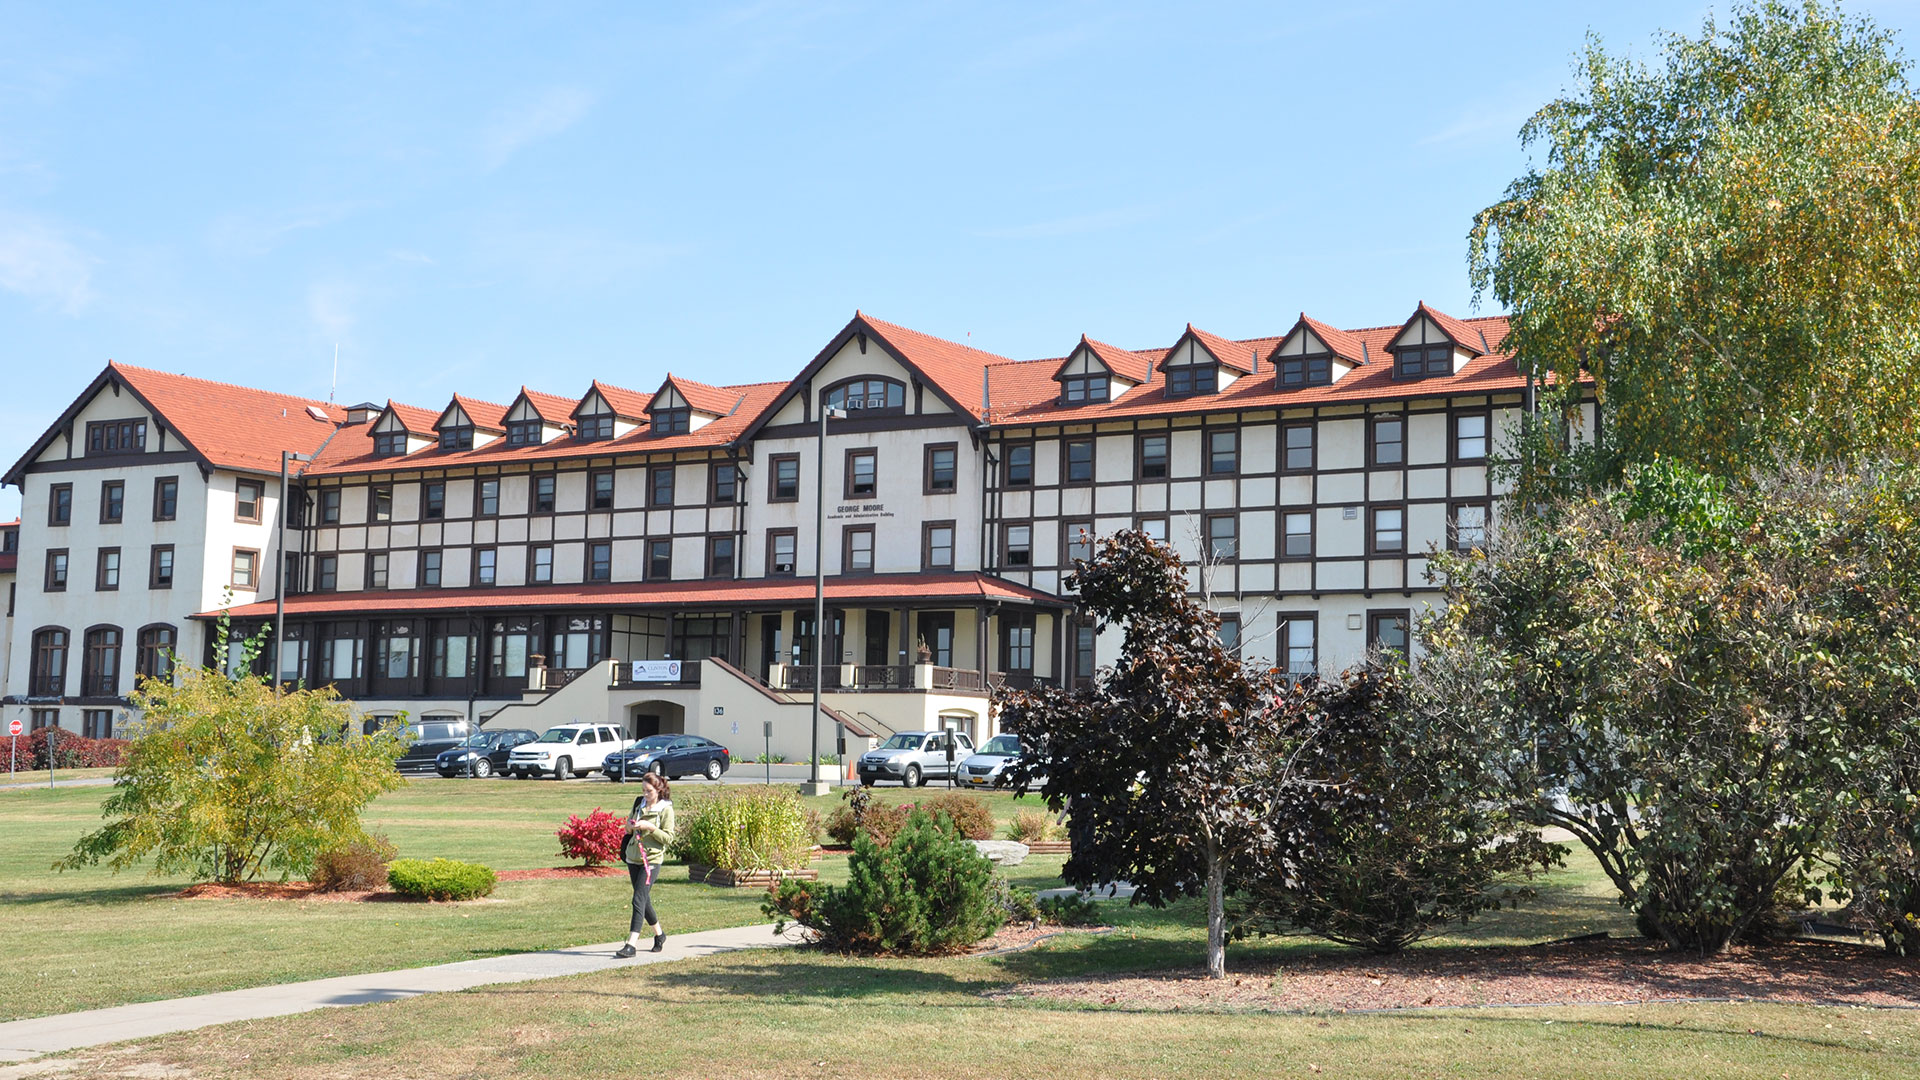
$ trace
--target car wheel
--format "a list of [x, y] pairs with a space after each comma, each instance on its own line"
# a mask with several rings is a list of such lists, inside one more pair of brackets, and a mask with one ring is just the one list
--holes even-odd
[[922, 779], [920, 767], [916, 765], [909, 765], [904, 773], [903, 784], [904, 788], [913, 788], [919, 786]]
[[570, 757], [561, 757], [556, 762], [554, 768], [554, 779], [559, 780], [566, 780], [572, 772], [572, 763]]
[[860, 779], [860, 785], [864, 788], [869, 788], [874, 785], [874, 781], [871, 777], [862, 776]]
[[723, 771], [720, 763], [718, 759], [709, 759], [705, 771], [705, 777], [711, 781], [718, 781], [721, 777]]
[[493, 773], [493, 768], [490, 761], [484, 757], [474, 761], [472, 768], [472, 777], [484, 779], [490, 777]]
[[650, 764], [648, 771], [654, 775], [659, 776], [665, 776], [664, 764], [657, 760]]

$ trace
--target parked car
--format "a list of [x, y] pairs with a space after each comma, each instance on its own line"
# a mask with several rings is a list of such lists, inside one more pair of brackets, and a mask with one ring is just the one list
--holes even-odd
[[1022, 759], [1022, 746], [1018, 737], [1011, 734], [1001, 734], [992, 737], [973, 754], [962, 762], [957, 780], [967, 786], [998, 787], [1006, 783], [1008, 771]]
[[508, 771], [517, 779], [551, 774], [554, 779], [565, 779], [571, 775], [581, 775], [601, 769], [606, 755], [624, 749], [630, 742], [612, 725], [577, 723], [554, 726], [533, 741], [511, 749], [508, 761]]
[[415, 736], [395, 765], [402, 772], [426, 772], [435, 769], [438, 756], [444, 751], [460, 745], [471, 735], [472, 730], [465, 719], [422, 719], [406, 722], [402, 728]]
[[711, 780], [718, 780], [730, 765], [730, 752], [727, 747], [700, 736], [684, 735], [654, 735], [641, 740], [622, 751], [607, 755], [603, 769], [608, 778], [615, 781], [637, 778], [648, 772], [658, 773], [672, 779], [687, 775], [702, 775]]
[[929, 732], [902, 732], [894, 734], [877, 748], [860, 756], [858, 763], [858, 772], [861, 783], [869, 786], [880, 780], [898, 781], [908, 788], [918, 786], [930, 778], [951, 778], [958, 763], [975, 753], [969, 736], [958, 732], [933, 731]]
[[463, 777], [486, 778], [507, 770], [511, 749], [536, 740], [536, 733], [526, 729], [503, 729], [476, 733], [463, 743], [441, 752], [435, 762], [435, 769], [443, 777]]

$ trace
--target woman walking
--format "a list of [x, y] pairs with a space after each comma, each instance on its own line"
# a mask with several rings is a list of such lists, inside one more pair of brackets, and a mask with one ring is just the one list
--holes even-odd
[[666, 778], [650, 772], [644, 776], [642, 793], [635, 801], [626, 824], [627, 835], [621, 852], [628, 865], [633, 892], [629, 940], [615, 955], [622, 959], [636, 955], [643, 928], [653, 935], [652, 952], [662, 952], [666, 935], [651, 902], [650, 889], [664, 860], [667, 848], [674, 838], [675, 816]]

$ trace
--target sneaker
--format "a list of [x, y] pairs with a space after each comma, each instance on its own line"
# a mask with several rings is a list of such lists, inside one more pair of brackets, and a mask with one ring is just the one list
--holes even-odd
[[663, 933], [656, 935], [650, 951], [654, 953], [658, 953], [662, 952], [666, 935]]
[[[624, 945], [614, 954], [615, 958], [630, 958], [637, 955], [637, 949], [633, 944], [629, 943]], [[654, 951], [658, 951], [657, 943]]]

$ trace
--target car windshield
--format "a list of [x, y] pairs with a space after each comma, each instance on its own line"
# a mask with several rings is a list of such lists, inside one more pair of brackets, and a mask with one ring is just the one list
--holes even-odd
[[478, 733], [469, 737], [462, 745], [469, 747], [490, 747], [497, 741], [498, 737], [495, 733]]
[[1021, 749], [1018, 737], [1013, 735], [1004, 734], [994, 736], [981, 747], [978, 752], [985, 755], [1004, 756], [1016, 756], [1020, 754]]
[[645, 738], [635, 745], [634, 749], [650, 751], [667, 749], [673, 744], [676, 738], [675, 736], [658, 735]]
[[891, 750], [905, 750], [918, 749], [924, 737], [923, 735], [914, 733], [896, 733], [884, 742], [880, 748]]
[[554, 728], [547, 731], [541, 735], [538, 741], [545, 743], [571, 743], [575, 741], [577, 729], [569, 728]]

